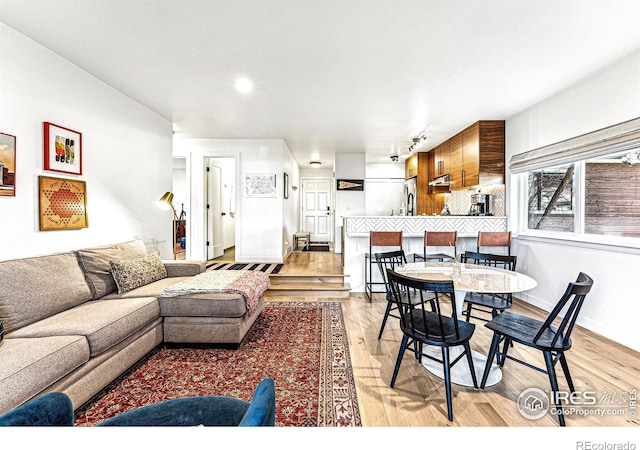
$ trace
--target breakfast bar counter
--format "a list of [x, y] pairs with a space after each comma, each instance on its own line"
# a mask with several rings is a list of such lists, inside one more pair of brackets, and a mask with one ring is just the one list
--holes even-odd
[[[369, 252], [369, 232], [374, 231], [403, 231], [403, 248], [410, 263], [413, 259], [412, 254], [423, 254], [423, 240], [425, 231], [457, 231], [458, 241], [456, 250], [458, 255], [468, 250], [475, 250], [478, 231], [508, 231], [508, 218], [503, 216], [452, 216], [349, 216], [343, 218], [342, 235], [342, 245], [344, 273], [348, 277], [353, 292], [364, 292], [365, 268], [365, 254]], [[434, 251], [447, 251], [445, 247]], [[374, 279], [377, 275], [377, 269], [374, 273]]]

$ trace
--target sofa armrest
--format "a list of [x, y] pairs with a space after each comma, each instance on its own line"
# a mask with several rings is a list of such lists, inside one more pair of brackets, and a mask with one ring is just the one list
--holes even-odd
[[168, 277], [176, 277], [193, 276], [201, 273], [205, 271], [206, 267], [206, 263], [202, 261], [188, 260], [165, 260], [163, 262], [166, 268]]

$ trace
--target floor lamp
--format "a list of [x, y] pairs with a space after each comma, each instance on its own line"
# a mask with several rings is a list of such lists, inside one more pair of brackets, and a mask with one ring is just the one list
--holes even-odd
[[172, 203], [174, 196], [172, 192], [166, 192], [158, 201], [158, 205], [164, 209], [171, 209], [173, 213], [172, 239], [172, 249], [173, 259], [176, 259], [176, 244], [175, 240], [176, 232], [176, 227], [177, 215]]

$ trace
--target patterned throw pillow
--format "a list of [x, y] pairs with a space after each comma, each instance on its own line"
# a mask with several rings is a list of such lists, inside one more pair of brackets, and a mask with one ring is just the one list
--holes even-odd
[[122, 294], [137, 288], [167, 277], [167, 273], [166, 268], [157, 254], [152, 254], [139, 258], [110, 260], [111, 272], [118, 288], [118, 293]]

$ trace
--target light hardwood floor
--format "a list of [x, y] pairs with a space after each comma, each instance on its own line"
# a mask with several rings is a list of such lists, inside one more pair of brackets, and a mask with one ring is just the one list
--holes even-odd
[[[549, 391], [548, 376], [512, 361], [507, 361], [503, 370], [502, 380], [495, 386], [481, 390], [453, 385], [453, 422], [448, 422], [443, 381], [427, 371], [408, 352], [404, 358], [393, 390], [389, 385], [402, 335], [396, 319], [390, 318], [382, 338], [376, 339], [387, 301], [382, 294], [377, 294], [371, 302], [361, 293], [351, 293], [348, 299], [302, 297], [286, 297], [277, 300], [340, 301], [343, 306], [345, 324], [350, 344], [350, 352], [363, 426], [368, 427], [442, 426], [465, 427], [558, 427], [556, 417], [548, 414], [537, 420], [526, 419], [519, 413], [516, 401], [522, 391], [532, 386]], [[581, 327], [577, 327], [573, 334], [573, 346], [567, 356], [576, 390], [596, 392], [600, 409], [608, 414], [619, 407], [624, 414], [620, 416], [584, 414], [589, 408], [578, 406], [579, 413], [566, 416], [567, 427], [637, 427], [640, 423], [634, 415], [636, 410], [630, 406], [630, 391], [640, 389], [640, 354]], [[340, 256], [333, 253], [307, 252], [295, 252], [286, 260], [281, 274], [331, 273], [341, 273]], [[476, 330], [472, 339], [472, 348], [486, 355], [491, 339], [491, 332], [476, 320]], [[510, 353], [541, 367], [545, 367], [541, 354], [516, 344]], [[543, 311], [516, 299], [512, 311], [542, 318], [546, 315]], [[560, 387], [566, 389], [566, 383], [558, 364]]]

